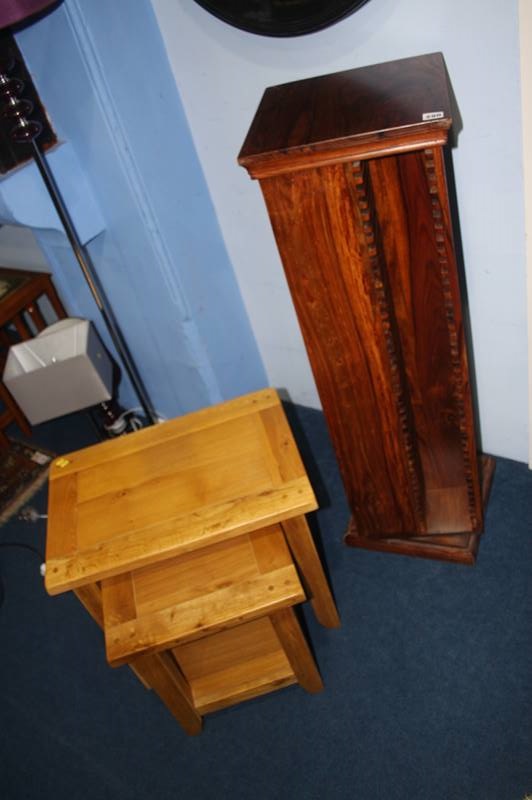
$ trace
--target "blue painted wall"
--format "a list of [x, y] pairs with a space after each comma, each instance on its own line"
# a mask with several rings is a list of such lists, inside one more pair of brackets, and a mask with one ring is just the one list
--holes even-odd
[[[70, 168], [57, 169], [56, 178], [74, 212], [74, 220], [87, 245], [157, 411], [171, 417], [266, 385], [266, 377], [217, 222], [149, 0], [113, 0], [65, 0], [55, 11], [17, 33], [17, 40], [57, 134], [70, 150]], [[105, 338], [105, 330], [63, 235], [36, 209], [50, 202], [36, 174], [26, 179], [24, 203], [34, 207], [35, 233], [52, 266], [57, 285], [71, 313], [92, 318]], [[0, 185], [1, 200], [12, 212], [17, 203], [16, 177]], [[125, 381], [121, 398], [128, 404], [135, 401]], [[59, 160], [60, 148], [50, 161]]]

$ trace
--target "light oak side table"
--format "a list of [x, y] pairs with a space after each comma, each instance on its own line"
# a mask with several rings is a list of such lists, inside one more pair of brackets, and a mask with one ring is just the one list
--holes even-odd
[[46, 563], [46, 587], [51, 595], [72, 589], [104, 630], [108, 662], [113, 665], [128, 663], [147, 687], [153, 688], [189, 734], [200, 732], [203, 714], [296, 682], [312, 693], [322, 688], [321, 679], [292, 607], [309, 597], [318, 620], [327, 627], [339, 626], [338, 614], [305, 517], [318, 506], [275, 390], [267, 389], [55, 459], [51, 468]]

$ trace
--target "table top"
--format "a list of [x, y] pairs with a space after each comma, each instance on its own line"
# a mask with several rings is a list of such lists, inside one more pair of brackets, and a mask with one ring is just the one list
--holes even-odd
[[45, 585], [52, 595], [204, 547], [312, 511], [318, 507], [276, 391], [267, 389], [54, 459], [50, 472]]
[[247, 168], [252, 176], [259, 177], [287, 169], [310, 166], [328, 159], [337, 160], [350, 157], [360, 149], [383, 146], [383, 141], [413, 136], [444, 141], [453, 120], [453, 107], [444, 60], [441, 53], [432, 53], [306, 79], [270, 87], [264, 93], [238, 158], [239, 163]]

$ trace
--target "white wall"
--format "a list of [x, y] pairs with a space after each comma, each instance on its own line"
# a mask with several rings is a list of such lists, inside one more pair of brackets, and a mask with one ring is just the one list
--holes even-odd
[[527, 356], [525, 271], [517, 0], [371, 0], [354, 15], [319, 33], [297, 38], [275, 39], [239, 32], [211, 16], [191, 0], [152, 0], [219, 220], [271, 384], [286, 388], [295, 402], [317, 407], [319, 402], [258, 185], [236, 163], [236, 157], [265, 86], [387, 60], [436, 51], [443, 51], [463, 119], [463, 128], [454, 155], [471, 316], [483, 446], [487, 452], [527, 461]]
[[526, 244], [528, 309], [529, 397], [529, 465], [532, 470], [532, 5], [529, 0], [519, 0], [520, 51], [521, 65], [521, 87], [523, 142], [523, 161], [525, 200], [525, 224]]
[[0, 230], [0, 264], [4, 266], [35, 271], [51, 272], [50, 267], [43, 254], [30, 228], [11, 225], [1, 225]]

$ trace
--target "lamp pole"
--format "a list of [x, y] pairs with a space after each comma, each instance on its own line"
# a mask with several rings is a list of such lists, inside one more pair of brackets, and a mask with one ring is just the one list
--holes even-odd
[[103, 289], [87, 249], [82, 245], [72, 221], [47, 162], [36, 141], [34, 136], [31, 140], [33, 152], [33, 157], [62, 224], [66, 235], [93, 297], [98, 307], [111, 338], [134, 388], [147, 420], [151, 424], [157, 423], [158, 417], [130, 352], [126, 341]]
[[[136, 393], [148, 424], [156, 424], [158, 417], [120, 327], [110, 302], [101, 283], [87, 248], [81, 242], [66, 205], [45, 157], [37, 141], [43, 127], [40, 121], [29, 118], [33, 110], [33, 102], [21, 97], [25, 84], [21, 79], [9, 76], [16, 63], [14, 56], [8, 53], [3, 55], [0, 66], [0, 113], [6, 118], [12, 120], [14, 126], [10, 132], [11, 138], [16, 142], [30, 144], [33, 158], [60, 220], [77, 261], [94, 299], [124, 368]], [[55, 0], [3, 0], [0, 6], [0, 29], [18, 22], [23, 21], [51, 5], [57, 5]]]

